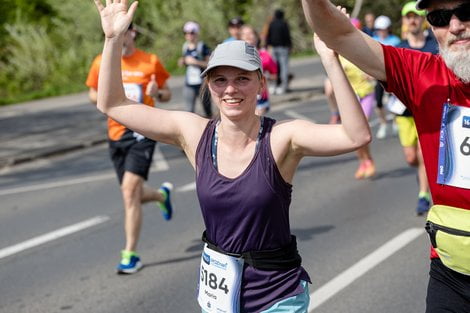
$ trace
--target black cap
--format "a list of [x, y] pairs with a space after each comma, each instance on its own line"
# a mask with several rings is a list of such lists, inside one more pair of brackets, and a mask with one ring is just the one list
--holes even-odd
[[418, 0], [416, 5], [417, 9], [423, 10], [424, 9], [428, 7], [430, 1], [428, 0]]
[[231, 19], [230, 19], [228, 23], [228, 26], [241, 26], [245, 23], [244, 22], [241, 18], [242, 17], [236, 17]]

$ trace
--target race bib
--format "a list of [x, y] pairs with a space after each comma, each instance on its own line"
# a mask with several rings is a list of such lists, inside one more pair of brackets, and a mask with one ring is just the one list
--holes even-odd
[[449, 185], [466, 189], [470, 189], [470, 108], [460, 106], [456, 106], [446, 102], [444, 105], [441, 125], [440, 136], [438, 168], [438, 175], [437, 182], [440, 184]]
[[134, 83], [123, 83], [126, 97], [134, 101], [141, 103], [143, 102], [143, 90], [142, 85]]
[[398, 115], [402, 115], [405, 112], [406, 108], [406, 107], [395, 95], [391, 94], [387, 102], [387, 108], [390, 112]]
[[244, 262], [242, 258], [237, 258], [220, 253], [211, 249], [209, 249], [206, 243], [201, 257], [200, 276], [198, 289], [198, 303], [203, 310], [210, 313], [239, 313], [240, 291]]
[[136, 140], [138, 142], [142, 141], [144, 139], [146, 139], [144, 138], [146, 137], [141, 134], [137, 132], [133, 132], [133, 136]]
[[202, 84], [202, 78], [200, 77], [201, 73], [201, 68], [197, 66], [192, 65], [188, 65], [186, 71], [186, 76], [187, 84], [190, 85], [198, 85]]

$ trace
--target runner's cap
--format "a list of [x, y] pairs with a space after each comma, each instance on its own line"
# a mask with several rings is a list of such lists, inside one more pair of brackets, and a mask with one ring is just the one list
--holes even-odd
[[429, 5], [430, 0], [418, 0], [416, 6], [416, 8], [422, 10], [428, 7]]
[[183, 31], [186, 33], [192, 33], [199, 34], [200, 28], [198, 23], [191, 21], [189, 21], [185, 23], [183, 27]]
[[388, 16], [380, 15], [382, 16], [378, 16], [374, 22], [374, 28], [379, 30], [383, 30], [388, 29], [391, 25], [391, 21], [389, 17]]
[[262, 68], [261, 60], [258, 52], [255, 47], [241, 40], [235, 40], [227, 42], [218, 45], [211, 55], [210, 59], [209, 59], [207, 68], [201, 73], [201, 77], [205, 77], [209, 71], [218, 66], [230, 66], [242, 69], [248, 71], [254, 71]]
[[403, 7], [401, 13], [402, 16], [406, 16], [409, 13], [413, 13], [419, 16], [425, 16], [426, 14], [427, 13], [423, 10], [420, 10], [416, 8], [416, 2], [414, 1], [409, 1], [411, 2], [407, 2]]
[[230, 19], [228, 23], [229, 28], [231, 26], [239, 27], [245, 24], [244, 23], [244, 22], [241, 17], [236, 17], [231, 19]]

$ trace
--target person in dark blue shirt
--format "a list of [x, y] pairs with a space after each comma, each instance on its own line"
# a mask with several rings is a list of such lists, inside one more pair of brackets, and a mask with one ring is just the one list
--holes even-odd
[[362, 31], [368, 35], [372, 37], [374, 36], [375, 29], [374, 27], [375, 15], [371, 12], [369, 12], [364, 15], [364, 24], [366, 24], [362, 27]]
[[401, 14], [402, 14], [402, 23], [404, 30], [405, 39], [397, 46], [399, 47], [413, 49], [425, 52], [429, 52], [434, 54], [438, 54], [438, 44], [432, 33], [425, 30], [423, 26], [425, 19], [425, 10], [417, 10], [415, 6], [417, 2], [413, 1], [410, 1], [403, 6]]

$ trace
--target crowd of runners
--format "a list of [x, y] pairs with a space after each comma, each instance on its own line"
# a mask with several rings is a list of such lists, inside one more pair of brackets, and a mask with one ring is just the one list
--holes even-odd
[[[391, 33], [392, 20], [386, 16], [366, 13], [363, 23], [327, 0], [301, 0], [303, 11], [312, 31], [312, 43], [327, 73], [325, 90], [331, 115], [329, 123], [319, 124], [297, 119], [277, 121], [267, 116], [270, 108], [270, 94], [283, 94], [289, 91], [289, 56], [292, 46], [288, 23], [282, 10], [276, 10], [265, 29], [257, 30], [237, 16], [227, 22], [229, 36], [212, 50], [200, 37], [201, 28], [197, 21], [184, 21], [181, 55], [178, 65], [185, 68], [185, 84], [182, 92], [187, 111], [170, 111], [160, 108], [158, 103], [170, 100], [171, 92], [166, 83], [169, 75], [157, 55], [139, 50], [135, 44], [137, 33], [131, 22], [139, 4], [123, 0], [95, 1], [101, 19], [105, 40], [103, 52], [93, 62], [86, 82], [91, 100], [108, 118], [109, 151], [121, 188], [125, 211], [125, 243], [117, 269], [119, 274], [133, 274], [143, 266], [137, 248], [142, 222], [142, 203], [156, 202], [166, 221], [172, 218], [171, 183], [166, 182], [157, 190], [146, 184], [156, 142], [174, 145], [184, 152], [195, 171], [198, 198], [205, 226], [202, 237], [205, 244], [201, 258], [198, 299], [202, 312], [308, 312], [310, 276], [302, 266], [295, 238], [290, 229], [289, 216], [293, 178], [300, 161], [308, 156], [330, 156], [356, 151], [360, 162], [354, 178], [365, 179], [375, 176], [376, 166], [368, 146], [374, 137], [381, 139], [395, 133], [399, 138], [406, 162], [417, 169], [419, 192], [417, 196], [416, 215], [427, 215], [426, 227], [431, 240], [431, 265], [426, 312], [470, 312], [470, 149], [470, 3], [465, 0], [423, 0], [407, 2], [401, 9], [402, 32], [397, 36]], [[376, 136], [370, 132], [368, 120], [375, 108], [380, 121]], [[197, 102], [203, 105], [204, 116], [194, 113]]]

